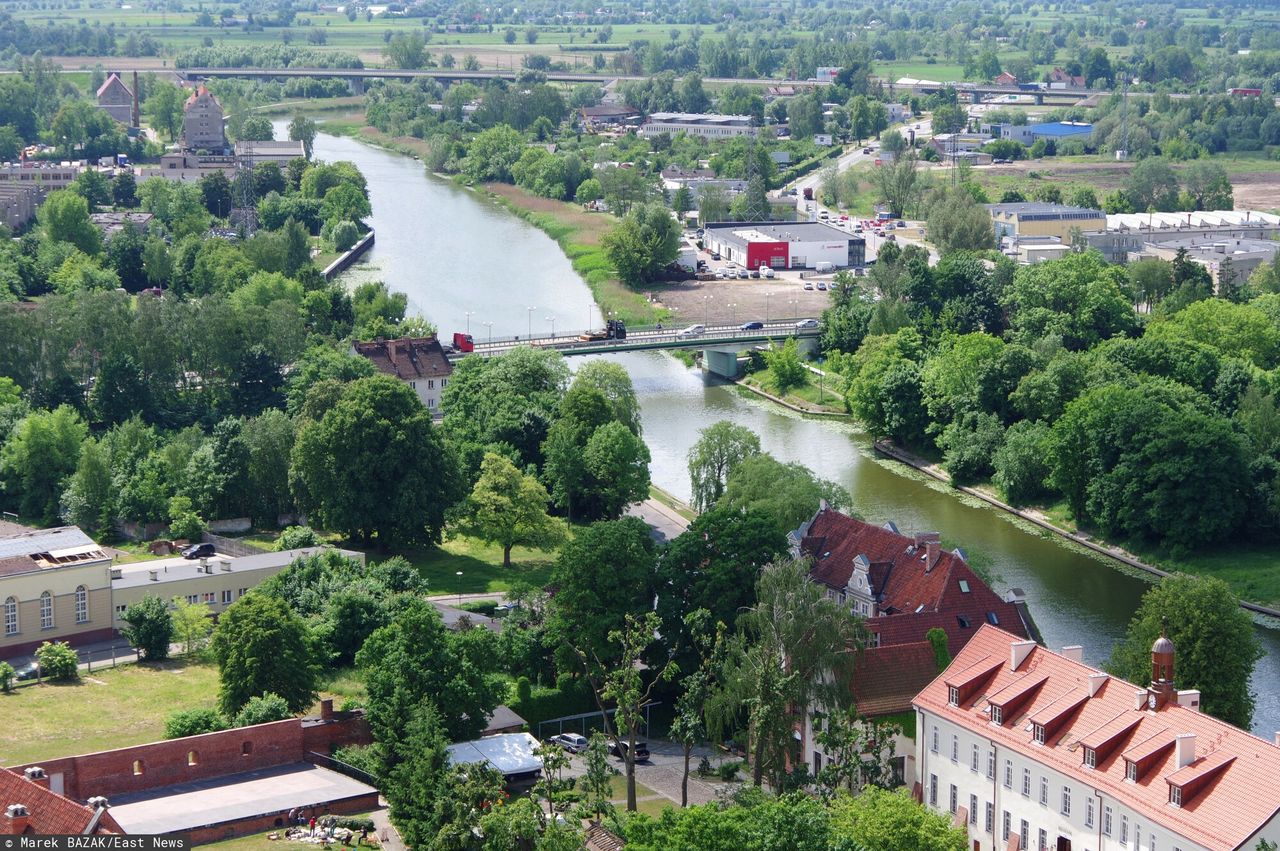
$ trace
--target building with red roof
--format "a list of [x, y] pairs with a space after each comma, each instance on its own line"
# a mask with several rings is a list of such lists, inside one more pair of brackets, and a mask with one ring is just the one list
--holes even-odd
[[90, 799], [89, 805], [80, 804], [50, 789], [48, 777], [40, 767], [31, 767], [21, 771], [0, 769], [0, 834], [13, 835], [86, 835], [119, 834], [124, 833], [107, 809], [107, 801], [101, 798]]
[[195, 88], [184, 104], [184, 113], [182, 141], [183, 148], [187, 150], [205, 150], [212, 154], [223, 153], [226, 148], [223, 108], [218, 100], [202, 83]]
[[1054, 652], [990, 624], [982, 626], [955, 656], [951, 665], [916, 696], [918, 793], [929, 806], [954, 813], [956, 825], [966, 826], [973, 850], [1047, 848], [1064, 851], [1253, 851], [1262, 841], [1280, 842], [1280, 746], [1200, 712], [1200, 692], [1174, 688], [1175, 647], [1163, 636], [1152, 648], [1152, 683], [1141, 688], [1083, 663], [1079, 646]]

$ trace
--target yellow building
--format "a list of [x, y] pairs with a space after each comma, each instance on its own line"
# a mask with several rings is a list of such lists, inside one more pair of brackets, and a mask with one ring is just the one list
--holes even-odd
[[34, 530], [0, 538], [0, 659], [12, 658], [31, 653], [44, 641], [64, 641], [80, 644], [109, 639], [113, 632], [111, 613], [111, 558], [78, 527], [70, 526], [43, 530]]
[[1020, 202], [986, 205], [992, 217], [997, 239], [1029, 237], [1055, 237], [1065, 245], [1071, 245], [1073, 231], [1086, 232], [1106, 230], [1107, 218], [1102, 211], [1085, 208], [1041, 202]]

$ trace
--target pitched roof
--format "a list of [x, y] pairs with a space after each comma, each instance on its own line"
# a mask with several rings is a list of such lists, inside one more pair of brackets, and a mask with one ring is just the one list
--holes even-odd
[[[912, 704], [1097, 789], [1189, 841], [1214, 851], [1237, 849], [1280, 812], [1280, 797], [1258, 792], [1280, 788], [1280, 746], [1171, 700], [1157, 711], [1135, 701], [1136, 685], [1109, 676], [1101, 685], [1089, 681], [1103, 672], [1037, 645], [1013, 669], [1010, 645], [1021, 640], [1017, 635], [984, 624], [956, 656], [951, 666], [918, 694]], [[1035, 744], [1029, 724], [1021, 723], [990, 724], [990, 697], [1033, 692], [1019, 714], [1039, 720], [1082, 695], [1091, 695], [1059, 720], [1062, 725], [1048, 734], [1044, 744]], [[950, 706], [945, 680], [985, 658], [1003, 660], [984, 691]], [[1084, 766], [1085, 749], [1103, 743], [1113, 749], [1099, 756], [1096, 769]], [[1191, 758], [1179, 766], [1177, 735], [1193, 734]], [[1126, 781], [1127, 761], [1143, 761], [1137, 782]], [[1181, 788], [1181, 806], [1170, 805], [1170, 785]]]
[[383, 373], [407, 380], [421, 378], [448, 377], [454, 370], [436, 336], [421, 338], [407, 338], [356, 343], [354, 347], [356, 353], [368, 359]]
[[854, 675], [853, 688], [856, 706], [861, 714], [871, 717], [910, 710], [912, 698], [937, 675], [936, 661], [931, 643], [922, 642], [865, 649], [859, 653]]
[[28, 823], [23, 833], [33, 835], [120, 834], [124, 833], [107, 810], [99, 814], [95, 809], [77, 803], [28, 778], [20, 772], [0, 769], [0, 823], [3, 823], [5, 809], [12, 804], [20, 804], [28, 810]]
[[132, 92], [123, 82], [115, 72], [109, 74], [94, 95], [100, 98], [107, 90], [115, 86], [118, 86], [131, 96]]

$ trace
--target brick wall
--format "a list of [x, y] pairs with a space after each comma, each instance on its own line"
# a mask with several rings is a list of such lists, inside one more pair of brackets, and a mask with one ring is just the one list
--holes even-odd
[[31, 765], [40, 765], [51, 778], [61, 773], [64, 795], [76, 801], [99, 795], [108, 797], [141, 792], [160, 787], [291, 763], [306, 762], [310, 750], [328, 755], [332, 748], [348, 744], [367, 744], [370, 740], [367, 724], [360, 713], [335, 713], [328, 719], [295, 719], [65, 758], [39, 761], [16, 767], [18, 772]]

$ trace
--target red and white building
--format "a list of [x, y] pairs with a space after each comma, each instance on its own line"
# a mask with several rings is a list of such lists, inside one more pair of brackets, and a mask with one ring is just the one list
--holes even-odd
[[719, 253], [724, 259], [752, 269], [765, 265], [775, 269], [811, 269], [824, 262], [836, 268], [865, 265], [865, 241], [837, 228], [818, 222], [726, 222], [705, 225], [704, 243], [709, 250]]
[[1054, 652], [996, 627], [983, 624], [945, 671], [916, 696], [918, 790], [927, 806], [954, 814], [957, 826], [966, 826], [973, 851], [1040, 849], [1059, 851], [1254, 851], [1262, 840], [1280, 842], [1280, 746], [1200, 712], [1200, 692], [1174, 688], [1174, 644], [1162, 636], [1152, 648], [1152, 684], [1141, 688], [1083, 663], [1079, 646]]

